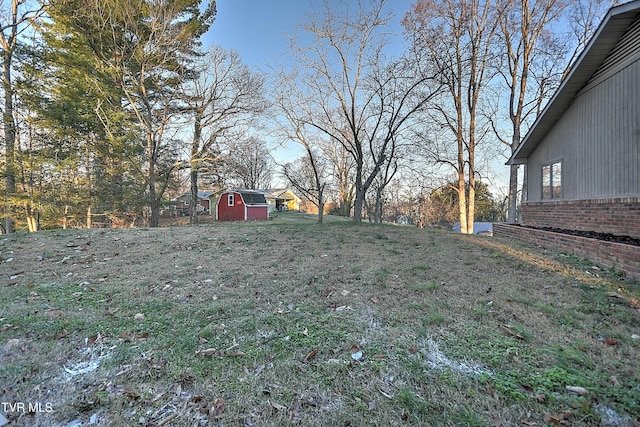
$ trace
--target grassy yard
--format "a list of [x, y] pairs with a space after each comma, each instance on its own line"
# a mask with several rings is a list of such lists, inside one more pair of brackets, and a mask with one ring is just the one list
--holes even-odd
[[64, 230], [0, 236], [0, 412], [12, 425], [65, 426], [94, 425], [187, 426], [210, 425], [239, 426], [384, 426], [395, 425], [474, 426], [639, 425], [640, 403], [640, 284], [565, 255], [522, 246], [498, 238], [463, 236], [441, 231], [382, 225], [361, 225], [331, 217], [321, 227], [305, 214], [285, 214], [267, 222], [121, 230]]

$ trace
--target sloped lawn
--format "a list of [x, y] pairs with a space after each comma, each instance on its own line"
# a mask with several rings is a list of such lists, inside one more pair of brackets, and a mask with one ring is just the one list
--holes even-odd
[[0, 237], [0, 413], [14, 425], [63, 426], [96, 425], [188, 426], [201, 425], [252, 426], [328, 426], [449, 425], [454, 426], [637, 425], [640, 414], [640, 320], [638, 284], [558, 253], [547, 253], [494, 238], [462, 236], [440, 231], [382, 225], [358, 225], [330, 217], [322, 227], [302, 214], [286, 214], [268, 222], [131, 230], [64, 230]]

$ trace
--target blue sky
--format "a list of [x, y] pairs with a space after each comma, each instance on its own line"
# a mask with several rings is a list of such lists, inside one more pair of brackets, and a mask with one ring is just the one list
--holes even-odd
[[[324, 0], [217, 0], [217, 16], [211, 28], [202, 40], [206, 47], [212, 44], [238, 51], [245, 64], [268, 72], [267, 66], [277, 61], [285, 64], [291, 36], [295, 34], [298, 26], [315, 10], [321, 13], [324, 9]], [[387, 6], [394, 16], [391, 31], [401, 33], [400, 21], [414, 0], [387, 0]], [[273, 147], [272, 154], [279, 162], [290, 161], [302, 154], [300, 147], [290, 143], [288, 147]], [[399, 37], [398, 44], [403, 43]]]
[[[290, 37], [295, 34], [297, 28], [314, 9], [321, 13], [324, 9], [324, 0], [217, 0], [217, 18], [203, 40], [205, 47], [215, 44], [227, 49], [236, 50], [241, 55], [243, 62], [252, 67], [268, 71], [268, 65], [276, 62], [287, 63], [286, 55], [289, 50]], [[387, 0], [387, 7], [394, 15], [389, 32], [398, 33], [398, 40], [390, 45], [390, 49], [397, 51], [391, 54], [398, 53], [404, 44], [401, 36], [402, 30], [400, 21], [415, 0]], [[301, 148], [295, 144], [289, 144], [285, 147], [272, 145], [272, 156], [279, 162], [287, 162], [302, 155]], [[492, 168], [503, 179], [508, 169], [501, 164], [505, 161], [500, 158]], [[328, 0], [332, 2], [339, 2], [339, 0]], [[345, 0], [354, 3], [357, 0]]]
[[[288, 51], [290, 36], [294, 35], [298, 24], [302, 23], [307, 14], [311, 14], [314, 8], [319, 11], [323, 10], [323, 0], [217, 0], [217, 17], [210, 30], [204, 38], [204, 45], [216, 44], [228, 49], [233, 49], [239, 52], [245, 63], [261, 68], [275, 59], [279, 59]], [[395, 16], [393, 21], [394, 29], [400, 31], [399, 21], [412, 4], [412, 0], [388, 0], [388, 6]]]

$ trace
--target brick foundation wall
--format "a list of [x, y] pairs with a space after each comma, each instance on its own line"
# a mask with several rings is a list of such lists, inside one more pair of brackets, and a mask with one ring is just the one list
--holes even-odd
[[522, 224], [538, 228], [547, 227], [585, 231], [591, 231], [635, 238], [640, 238], [640, 197], [627, 198], [583, 200], [565, 201], [535, 202], [528, 202], [522, 205]]
[[566, 251], [587, 259], [602, 267], [609, 268], [624, 272], [627, 276], [640, 279], [640, 246], [636, 246], [604, 241], [577, 236], [551, 232], [506, 224], [494, 223], [493, 228], [493, 236], [498, 237], [505, 237], [544, 247], [550, 249]]

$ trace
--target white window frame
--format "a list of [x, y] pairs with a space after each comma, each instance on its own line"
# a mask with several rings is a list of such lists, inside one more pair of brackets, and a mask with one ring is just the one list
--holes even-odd
[[228, 206], [234, 206], [234, 195], [233, 193], [229, 193], [227, 197], [227, 202]]

